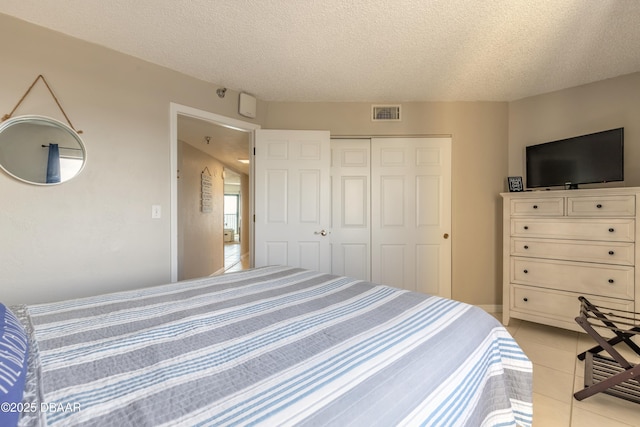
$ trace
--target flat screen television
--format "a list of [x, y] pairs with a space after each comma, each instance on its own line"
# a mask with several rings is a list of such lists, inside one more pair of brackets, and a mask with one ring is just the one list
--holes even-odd
[[526, 187], [531, 188], [562, 186], [575, 189], [582, 184], [624, 181], [624, 175], [623, 165], [624, 159], [624, 127], [605, 131], [554, 141], [526, 147]]

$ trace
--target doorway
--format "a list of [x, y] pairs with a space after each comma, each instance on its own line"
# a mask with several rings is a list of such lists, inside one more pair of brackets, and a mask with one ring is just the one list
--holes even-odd
[[[178, 186], [179, 174], [178, 169], [179, 147], [179, 139], [186, 139], [182, 134], [185, 128], [204, 126], [208, 126], [206, 133], [193, 138], [198, 148], [205, 152], [211, 151], [212, 157], [221, 158], [225, 152], [228, 158], [224, 163], [231, 163], [228, 169], [240, 172], [242, 165], [238, 160], [249, 160], [248, 154], [253, 144], [253, 131], [260, 128], [259, 125], [219, 115], [179, 104], [170, 103], [170, 152], [171, 174], [171, 279], [174, 283], [178, 279], [180, 263], [179, 256], [179, 246], [181, 239], [181, 232], [179, 224], [179, 194]], [[247, 265], [252, 265], [252, 228], [249, 224], [239, 231], [245, 235], [249, 255]], [[239, 155], [224, 145], [231, 140], [231, 139], [244, 139], [244, 156]], [[247, 206], [246, 211], [249, 212], [253, 209], [250, 203], [253, 192], [250, 176], [253, 165], [248, 164], [246, 178], [246, 185], [248, 189]], [[223, 244], [223, 231], [224, 225], [221, 219], [219, 226], [220, 230], [220, 248]], [[216, 138], [217, 134], [225, 134], [227, 139]], [[183, 137], [179, 138], [179, 131]], [[190, 207], [191, 210], [199, 208]], [[206, 137], [210, 137], [208, 142]]]

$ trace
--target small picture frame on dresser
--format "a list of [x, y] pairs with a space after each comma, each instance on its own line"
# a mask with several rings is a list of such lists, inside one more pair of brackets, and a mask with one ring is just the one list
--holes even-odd
[[521, 176], [516, 176], [512, 177], [508, 177], [508, 184], [509, 192], [520, 192], [524, 191], [523, 181]]

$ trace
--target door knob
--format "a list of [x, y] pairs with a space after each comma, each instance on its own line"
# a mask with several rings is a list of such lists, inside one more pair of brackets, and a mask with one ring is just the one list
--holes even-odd
[[315, 231], [314, 234], [316, 235], [327, 236], [325, 235], [330, 234], [325, 230], [324, 229], [320, 231]]
[[448, 239], [449, 238], [449, 234], [448, 233], [444, 233], [443, 237], [444, 239]]

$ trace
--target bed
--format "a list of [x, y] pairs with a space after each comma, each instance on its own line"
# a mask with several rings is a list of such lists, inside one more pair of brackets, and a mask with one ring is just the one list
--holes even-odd
[[530, 426], [532, 421], [532, 365], [507, 331], [492, 317], [479, 308], [456, 301], [293, 267], [273, 266], [142, 289], [54, 303], [10, 307], [4, 315], [15, 349], [24, 348], [24, 390], [15, 402], [4, 401], [1, 416], [13, 416], [19, 426], [214, 426], [223, 425], [370, 426]]

